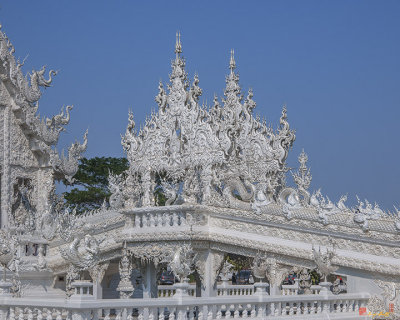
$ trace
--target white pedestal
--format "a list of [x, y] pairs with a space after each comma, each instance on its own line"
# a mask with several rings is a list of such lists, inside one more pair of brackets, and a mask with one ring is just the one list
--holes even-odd
[[320, 293], [319, 294], [327, 295], [331, 295], [333, 294], [330, 290], [331, 285], [332, 287], [332, 283], [330, 282], [320, 282], [319, 284], [321, 287]]
[[10, 297], [12, 296], [11, 291], [12, 283], [5, 281], [1, 280], [0, 283], [0, 297]]
[[87, 300], [95, 300], [94, 296], [90, 293], [90, 289], [93, 287], [93, 283], [88, 280], [79, 280], [81, 281], [76, 281], [72, 282], [71, 286], [74, 288], [74, 292], [71, 296], [70, 300], [80, 300], [78, 301]]
[[27, 271], [25, 272], [20, 272], [19, 277], [20, 282], [21, 280], [21, 286], [28, 288], [24, 292], [24, 297], [42, 297], [47, 299], [50, 298], [65, 298], [65, 291], [60, 288], [54, 288], [54, 277], [53, 273], [46, 271]]
[[173, 297], [176, 298], [190, 297], [189, 296], [188, 291], [189, 285], [188, 280], [186, 277], [181, 283], [177, 283], [172, 286], [175, 288], [176, 292]]
[[267, 289], [269, 286], [269, 284], [264, 282], [256, 282], [254, 285], [255, 291], [254, 295], [268, 295]]

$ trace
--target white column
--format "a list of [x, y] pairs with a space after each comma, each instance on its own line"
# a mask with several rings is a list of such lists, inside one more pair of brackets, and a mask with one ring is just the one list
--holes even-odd
[[146, 268], [143, 277], [144, 288], [143, 293], [143, 298], [156, 298], [157, 296], [157, 282], [156, 275], [157, 277], [156, 269], [153, 262], [150, 262], [146, 264]]
[[204, 273], [203, 277], [202, 286], [201, 296], [204, 297], [212, 297], [216, 296], [216, 276], [214, 270], [219, 266], [213, 266], [216, 262], [214, 258], [214, 253], [209, 249], [204, 254], [202, 258], [205, 259]]
[[97, 281], [93, 283], [93, 295], [95, 299], [102, 299], [103, 289], [102, 285], [100, 281]]
[[281, 293], [279, 286], [274, 284], [270, 284], [270, 295], [273, 296], [280, 295]]

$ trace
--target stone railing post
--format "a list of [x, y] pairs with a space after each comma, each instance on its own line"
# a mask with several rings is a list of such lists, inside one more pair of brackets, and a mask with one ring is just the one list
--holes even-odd
[[[12, 283], [2, 280], [0, 282], [0, 298], [3, 298], [12, 297], [10, 290], [12, 286]], [[9, 319], [8, 315], [9, 311], [9, 307], [7, 306], [0, 306], [0, 320], [7, 320]]]
[[[93, 283], [89, 281], [81, 280], [79, 281], [75, 281], [71, 284], [74, 290], [74, 292], [71, 296], [70, 300], [73, 301], [86, 301], [95, 300], [94, 296], [90, 293], [90, 289], [93, 288]], [[91, 315], [92, 311], [91, 309], [74, 309], [70, 312], [72, 312], [72, 319], [77, 320], [88, 320], [92, 319]], [[93, 313], [96, 314], [96, 312]]]
[[186, 278], [180, 283], [176, 283], [172, 286], [175, 288], [176, 292], [173, 296], [175, 298], [185, 298], [189, 297], [189, 293], [188, 292], [189, 286], [188, 279]]
[[9, 319], [8, 315], [9, 311], [9, 307], [7, 306], [0, 306], [0, 320], [7, 320]]
[[264, 282], [256, 282], [254, 285], [255, 291], [254, 295], [264, 296], [268, 296], [267, 288], [269, 287], [269, 284]]

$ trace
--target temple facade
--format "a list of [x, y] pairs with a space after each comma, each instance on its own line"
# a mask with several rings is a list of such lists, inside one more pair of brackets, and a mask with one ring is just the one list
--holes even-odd
[[[72, 180], [78, 168], [78, 161], [88, 144], [86, 131], [82, 142], [73, 143], [65, 156], [56, 150], [58, 137], [68, 123], [72, 106], [64, 107], [57, 116], [41, 118], [38, 113], [41, 88], [50, 86], [56, 73], [52, 69], [45, 76], [45, 68], [24, 75], [21, 70], [23, 64], [14, 58], [14, 48], [4, 32], [0, 30], [0, 87], [1, 205], [0, 260], [4, 272], [0, 285], [0, 319], [202, 319], [241, 318], [274, 319], [371, 319], [377, 315], [394, 319], [400, 314], [398, 297], [400, 268], [400, 213], [387, 213], [366, 200], [358, 200], [357, 207], [347, 207], [345, 195], [335, 204], [319, 191], [311, 192], [312, 175], [307, 165], [308, 157], [304, 151], [298, 156], [299, 168], [292, 172], [286, 165], [287, 156], [296, 138], [289, 124], [287, 107], [283, 106], [280, 119], [275, 129], [256, 114], [252, 91], [242, 94], [233, 51], [230, 56], [223, 97], [215, 96], [211, 106], [199, 105], [201, 90], [198, 74], [190, 81], [185, 69], [180, 34], [177, 34], [172, 70], [167, 84], [160, 81], [155, 99], [158, 107], [137, 130], [132, 111], [128, 116], [128, 124], [121, 143], [129, 162], [129, 169], [119, 175], [109, 173], [110, 200], [99, 209], [79, 215], [71, 208], [66, 208], [62, 199], [55, 191], [55, 181], [62, 179]], [[235, 270], [232, 256], [247, 262], [247, 270]], [[163, 274], [173, 274], [173, 283], [163, 284]], [[233, 283], [232, 273], [239, 278], [241, 284]]]

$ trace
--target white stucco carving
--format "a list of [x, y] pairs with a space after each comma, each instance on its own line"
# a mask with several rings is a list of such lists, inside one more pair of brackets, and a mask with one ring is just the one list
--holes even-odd
[[[272, 290], [278, 291], [284, 278], [293, 270], [299, 273], [301, 291], [313, 294], [308, 271], [316, 268], [325, 279], [331, 272], [347, 276], [347, 288], [374, 288], [356, 297], [350, 295], [331, 304], [340, 306], [339, 301], [355, 301], [345, 307], [354, 311], [368, 299], [370, 293], [377, 296], [370, 301], [371, 308], [381, 307], [380, 300], [394, 303], [399, 284], [400, 251], [399, 247], [400, 213], [389, 214], [367, 200], [359, 200], [356, 209], [346, 206], [347, 196], [342, 196], [336, 203], [319, 191], [310, 191], [312, 176], [307, 164], [308, 157], [304, 151], [299, 155], [299, 168], [290, 172], [295, 184], [288, 182], [286, 159], [296, 137], [288, 122], [287, 107], [283, 107], [276, 131], [255, 113], [254, 92], [250, 89], [244, 97], [240, 86], [233, 49], [230, 56], [223, 98], [215, 96], [211, 106], [198, 104], [202, 93], [198, 74], [190, 81], [185, 69], [181, 39], [177, 36], [174, 59], [168, 85], [160, 81], [155, 100], [158, 106], [138, 131], [131, 111], [128, 116], [128, 125], [121, 142], [129, 162], [129, 170], [119, 175], [109, 174], [110, 201], [97, 210], [78, 215], [72, 210], [63, 208], [61, 199], [55, 192], [55, 180], [64, 178], [71, 182], [78, 167], [78, 160], [87, 147], [87, 131], [82, 143], [76, 142], [69, 148], [67, 157], [56, 152], [58, 137], [70, 120], [71, 105], [54, 117], [39, 118], [38, 111], [41, 88], [50, 86], [56, 72], [43, 69], [24, 75], [21, 70], [22, 63], [14, 58], [14, 48], [4, 33], [0, 30], [0, 80], [1, 208], [0, 261], [15, 273], [5, 275], [10, 280], [14, 279], [14, 296], [37, 295], [39, 281], [49, 293], [76, 299], [78, 289], [105, 290], [118, 291], [107, 286], [113, 277], [120, 280], [118, 289], [124, 299], [142, 290], [147, 298], [156, 295], [157, 270], [167, 265], [183, 281], [179, 288], [188, 293], [187, 277], [195, 270], [199, 293], [212, 298], [218, 272], [226, 278], [231, 266], [223, 263], [227, 253], [254, 258], [253, 273], [258, 278], [266, 277]], [[304, 310], [328, 310], [327, 297], [316, 307], [303, 304]], [[156, 317], [155, 309], [143, 311], [143, 305], [138, 307], [140, 317]], [[252, 303], [248, 315], [262, 314], [263, 305]], [[134, 284], [131, 276], [135, 267], [143, 276]], [[278, 303], [269, 303], [269, 310], [277, 315]], [[128, 312], [129, 306], [124, 310], [116, 308], [117, 318]], [[21, 319], [25, 316], [16, 309], [7, 309], [8, 314], [17, 313]], [[235, 307], [231, 314], [238, 318], [243, 310]], [[228, 311], [216, 305], [217, 317]], [[50, 317], [52, 312], [43, 307], [37, 310]], [[182, 314], [183, 310], [171, 309], [171, 316]], [[280, 316], [286, 316], [286, 308], [281, 305]], [[288, 316], [297, 312], [291, 304]], [[104, 308], [104, 314], [109, 316], [111, 308]], [[6, 294], [11, 285], [0, 288]], [[201, 318], [204, 307], [195, 315]]]

